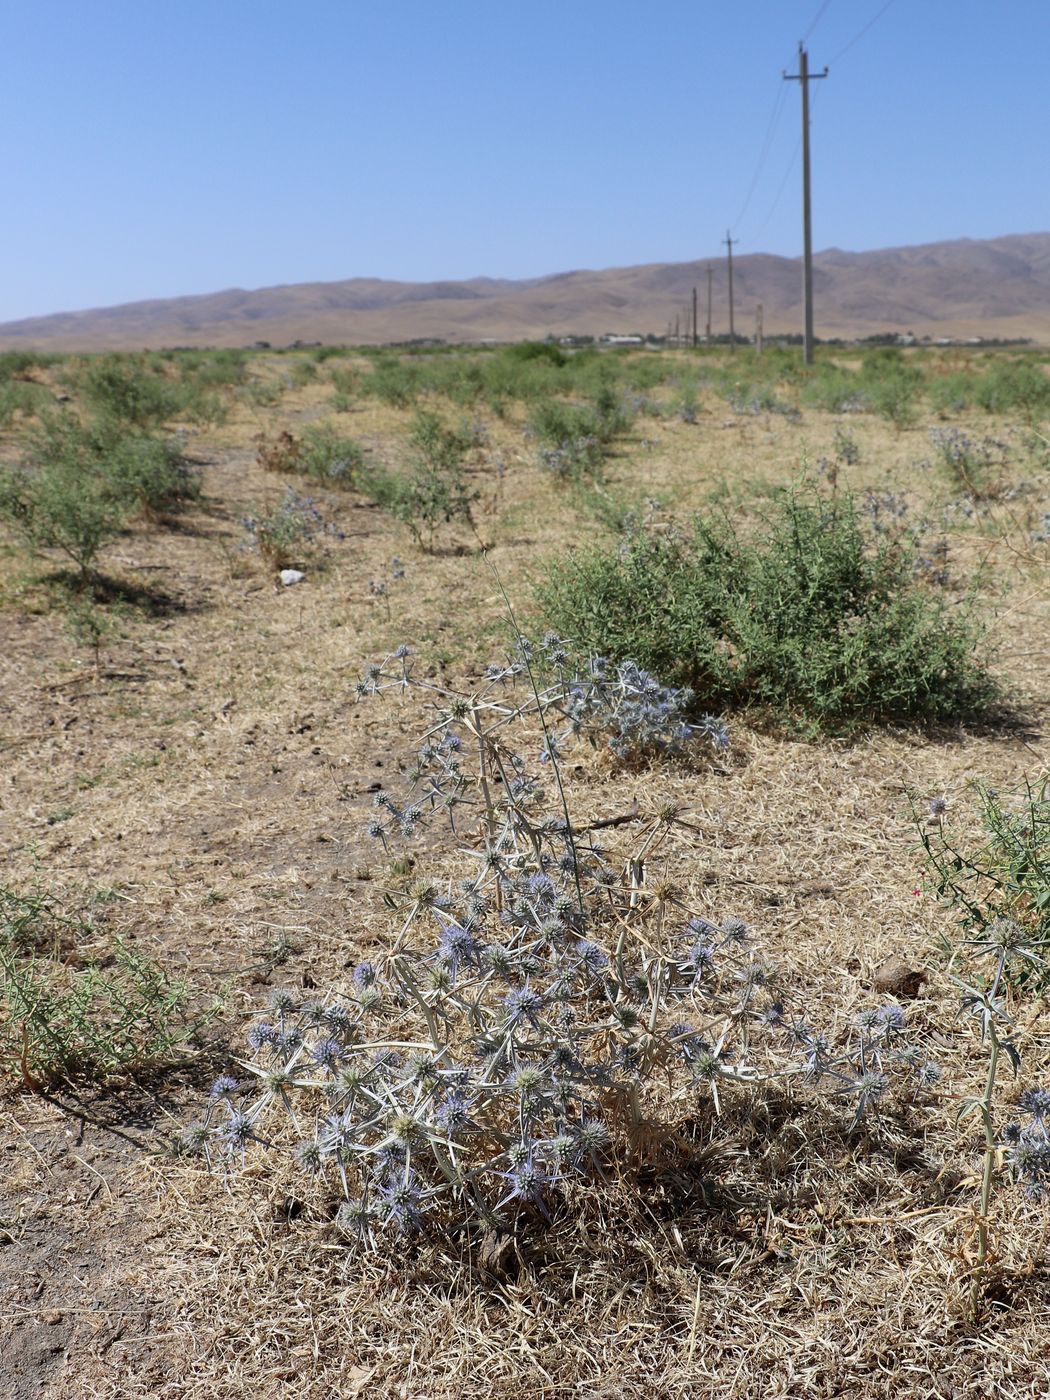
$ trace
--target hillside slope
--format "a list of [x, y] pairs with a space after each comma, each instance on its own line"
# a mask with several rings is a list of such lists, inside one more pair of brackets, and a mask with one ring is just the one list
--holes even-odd
[[[229, 346], [304, 341], [379, 343], [432, 337], [456, 341], [635, 331], [663, 333], [677, 315], [683, 315], [696, 285], [704, 321], [707, 267], [714, 268], [712, 324], [716, 333], [729, 328], [725, 263], [714, 260], [575, 271], [519, 281], [479, 278], [458, 282], [411, 283], [362, 278], [153, 300], [0, 324], [0, 347], [68, 350], [199, 345]], [[1050, 343], [1050, 234], [1036, 233], [982, 241], [962, 240], [858, 253], [829, 249], [814, 257], [817, 335], [867, 335], [889, 330], [910, 330], [919, 335], [1023, 336]], [[750, 333], [757, 304], [762, 304], [766, 333], [798, 331], [801, 321], [801, 268], [798, 260], [756, 253], [733, 260], [737, 330]]]

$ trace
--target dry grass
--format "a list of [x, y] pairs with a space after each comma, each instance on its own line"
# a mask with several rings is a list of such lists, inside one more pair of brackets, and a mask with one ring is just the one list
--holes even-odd
[[[734, 1102], [714, 1134], [707, 1122], [645, 1182], [578, 1196], [547, 1235], [528, 1233], [519, 1258], [447, 1257], [437, 1248], [363, 1261], [327, 1234], [324, 1200], [308, 1198], [277, 1157], [260, 1155], [225, 1179], [150, 1154], [149, 1146], [193, 1113], [208, 1067], [152, 1089], [46, 1100], [8, 1096], [0, 1129], [10, 1167], [0, 1210], [5, 1382], [17, 1396], [120, 1400], [142, 1397], [516, 1396], [871, 1397], [1043, 1396], [1049, 1387], [1047, 1211], [1003, 1190], [995, 1195], [993, 1286], [982, 1319], [967, 1324], [963, 1295], [973, 1256], [979, 1142], [973, 1122], [954, 1127], [954, 1101], [978, 1084], [982, 1057], [937, 966], [909, 1015], [943, 1051], [947, 1084], [924, 1141], [916, 1120], [892, 1113], [860, 1140], [834, 1108]], [[311, 491], [343, 529], [297, 588], [277, 589], [254, 557], [240, 553], [240, 518], [284, 489], [256, 463], [252, 434], [323, 417], [330, 388], [317, 383], [191, 440], [204, 466], [204, 500], [177, 531], [135, 528], [106, 554], [107, 570], [169, 596], [157, 616], [130, 615], [96, 669], [68, 638], [41, 567], [6, 552], [0, 665], [5, 697], [0, 833], [8, 883], [118, 890], [111, 923], [206, 988], [230, 987], [227, 1017], [234, 1029], [273, 983], [327, 988], [391, 935], [381, 892], [397, 876], [361, 835], [371, 784], [392, 781], [416, 725], [413, 703], [355, 707], [351, 687], [363, 662], [405, 639], [438, 674], [465, 684], [501, 652], [505, 608], [470, 534], [451, 534], [446, 553], [419, 555], [398, 527], [353, 493]], [[857, 742], [805, 743], [733, 726], [733, 758], [705, 772], [674, 764], [614, 776], [600, 756], [575, 754], [566, 771], [574, 813], [583, 822], [674, 801], [688, 819], [666, 842], [652, 879], [673, 883], [693, 908], [744, 917], [826, 1024], [841, 1025], [872, 997], [872, 972], [890, 954], [921, 965], [947, 918], [920, 889], [920, 858], [907, 795], [946, 794], [953, 821], [970, 821], [967, 785], [976, 776], [1005, 789], [1046, 770], [1047, 568], [1028, 528], [1048, 506], [1046, 479], [1032, 477], [1027, 494], [981, 507], [981, 521], [952, 527], [948, 562], [958, 589], [983, 563], [999, 673], [1018, 700], [1025, 724], [1007, 732], [879, 732]], [[697, 425], [643, 419], [613, 465], [613, 480], [690, 509], [716, 490], [738, 504], [831, 454], [835, 418], [739, 418], [708, 398]], [[536, 468], [518, 418], [490, 422], [491, 445], [472, 478], [483, 494], [477, 525], [510, 596], [519, 601], [544, 560], [595, 529]], [[924, 431], [897, 433], [868, 417], [848, 420], [862, 455], [839, 480], [938, 506], [952, 494], [933, 468]], [[409, 415], [369, 403], [335, 421], [386, 463], [399, 461]], [[1045, 1002], [1021, 1010], [1026, 1079], [1050, 1065]], [[368, 592], [396, 554], [407, 567], [385, 603]], [[439, 877], [454, 870], [454, 854], [440, 844], [418, 856]], [[639, 830], [628, 822], [608, 835], [612, 853], [626, 858]]]

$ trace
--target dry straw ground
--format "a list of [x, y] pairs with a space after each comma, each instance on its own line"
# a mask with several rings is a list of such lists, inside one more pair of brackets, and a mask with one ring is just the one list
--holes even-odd
[[[994, 1291], [979, 1323], [965, 1322], [966, 1269], [972, 1261], [980, 1140], [973, 1120], [954, 1126], [954, 1104], [980, 1081], [982, 1053], [930, 948], [949, 920], [925, 890], [910, 800], [944, 794], [954, 823], [973, 824], [972, 779], [1007, 789], [1047, 769], [1047, 550], [1030, 539], [1050, 485], [1019, 424], [980, 417], [975, 430], [1012, 437], [1019, 494], [949, 528], [949, 565], [958, 597], [980, 563], [996, 667], [1024, 722], [1002, 731], [876, 732], [852, 741], [803, 742], [734, 724], [731, 757], [699, 771], [675, 762], [622, 774], [589, 750], [573, 754], [566, 773], [574, 813], [584, 822], [676, 802], [684, 813], [650, 879], [673, 883], [713, 916], [741, 915], [832, 1027], [873, 1001], [872, 973], [890, 955], [932, 970], [908, 1014], [945, 1053], [946, 1083], [927, 1143], [885, 1126], [850, 1136], [846, 1112], [767, 1108], [768, 1132], [729, 1110], [706, 1177], [586, 1200], [523, 1257], [458, 1259], [430, 1250], [363, 1260], [333, 1239], [281, 1159], [261, 1153], [226, 1176], [156, 1154], [165, 1137], [194, 1115], [222, 1049], [149, 1084], [57, 1089], [50, 1098], [10, 1090], [0, 1102], [4, 1170], [0, 1211], [0, 1390], [22, 1400], [378, 1396], [719, 1397], [1035, 1397], [1050, 1391], [1047, 1210], [1002, 1189], [993, 1200]], [[119, 931], [206, 991], [226, 993], [220, 1026], [235, 1036], [273, 985], [330, 989], [392, 936], [382, 891], [399, 877], [362, 832], [374, 783], [392, 782], [418, 724], [415, 701], [355, 707], [351, 687], [365, 661], [406, 640], [438, 675], [466, 687], [505, 647], [506, 615], [491, 567], [518, 601], [545, 563], [597, 528], [537, 466], [519, 417], [488, 421], [489, 443], [472, 464], [480, 538], [451, 530], [442, 553], [423, 555], [385, 514], [350, 492], [313, 491], [346, 538], [328, 540], [300, 586], [281, 589], [242, 544], [241, 520], [285, 487], [256, 464], [252, 434], [327, 417], [330, 387], [318, 381], [189, 439], [203, 470], [204, 497], [172, 530], [135, 526], [104, 554], [105, 570], [167, 598], [152, 615], [130, 614], [103, 644], [100, 667], [71, 641], [40, 563], [7, 546], [2, 560], [2, 844], [5, 882], [82, 898], [109, 889], [100, 933]], [[640, 418], [611, 465], [611, 479], [688, 510], [716, 491], [736, 509], [833, 454], [834, 416], [736, 415], [709, 393], [695, 423]], [[849, 416], [860, 459], [841, 473], [855, 491], [905, 492], [916, 506], [937, 510], [957, 492], [931, 467], [925, 425], [900, 433], [869, 415]], [[409, 414], [362, 400], [337, 422], [380, 458], [398, 459]], [[1019, 1007], [1027, 1079], [1050, 1069], [1050, 1027], [1042, 998]], [[416, 852], [417, 869], [451, 874], [453, 850], [434, 843]], [[406, 571], [383, 600], [368, 591], [397, 555]], [[610, 830], [611, 853], [630, 856], [637, 823]], [[260, 358], [253, 375], [283, 378], [289, 360]]]

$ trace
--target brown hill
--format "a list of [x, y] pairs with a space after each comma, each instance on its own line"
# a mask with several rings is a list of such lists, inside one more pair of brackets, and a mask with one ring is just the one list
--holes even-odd
[[[0, 347], [63, 350], [124, 349], [181, 345], [240, 346], [262, 341], [281, 346], [293, 342], [382, 343], [430, 337], [451, 341], [506, 340], [570, 334], [661, 332], [688, 306], [693, 286], [699, 287], [703, 322], [707, 266], [714, 267], [713, 330], [729, 328], [724, 261], [714, 260], [578, 271], [519, 281], [479, 278], [461, 282], [406, 283], [364, 278], [148, 301], [0, 324]], [[895, 330], [934, 336], [1026, 337], [1050, 343], [1050, 234], [1029, 234], [854, 253], [831, 249], [816, 255], [814, 283], [818, 336], [860, 336]], [[798, 332], [801, 322], [801, 261], [756, 253], [733, 260], [737, 330], [750, 332], [757, 304], [763, 306], [766, 333]]]

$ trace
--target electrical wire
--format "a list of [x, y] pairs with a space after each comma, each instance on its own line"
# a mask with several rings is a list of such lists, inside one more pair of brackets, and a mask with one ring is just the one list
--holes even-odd
[[786, 90], [782, 80], [778, 86], [777, 99], [773, 107], [755, 169], [741, 208], [731, 227], [736, 228], [742, 221], [749, 207], [771, 146], [776, 127], [783, 109]]
[[801, 135], [797, 141], [792, 155], [773, 200], [764, 218], [752, 234], [752, 242], [756, 241], [771, 219], [782, 197], [790, 177], [794, 172], [801, 149]]
[[859, 42], [878, 21], [891, 7], [896, 0], [887, 0], [867, 24], [842, 48], [830, 59], [829, 63], [836, 62]]
[[832, 0], [823, 0], [823, 1], [814, 19], [804, 34], [802, 42], [805, 43], [813, 33], [830, 4]]
[[[737, 229], [748, 212], [771, 148], [773, 140], [784, 106], [785, 87], [782, 83], [768, 123], [754, 172], [740, 210], [732, 227]], [[789, 179], [795, 169], [802, 148], [800, 136], [770, 207], [759, 225], [752, 231], [751, 242], [755, 241], [768, 224], [780, 202]], [[856, 45], [891, 8], [896, 0], [886, 0], [869, 21], [828, 61], [829, 65], [838, 61]], [[814, 32], [830, 6], [832, 0], [823, 0], [803, 37], [803, 45]], [[820, 90], [819, 84], [813, 94], [812, 103], [814, 107]]]

